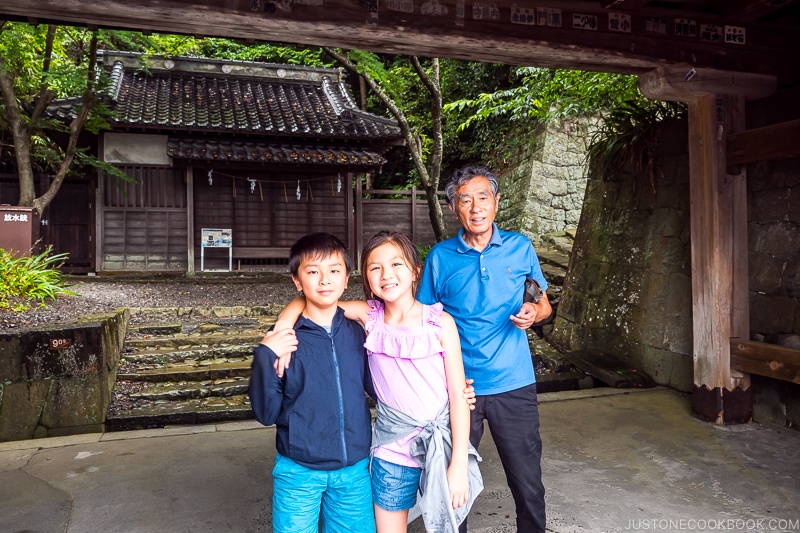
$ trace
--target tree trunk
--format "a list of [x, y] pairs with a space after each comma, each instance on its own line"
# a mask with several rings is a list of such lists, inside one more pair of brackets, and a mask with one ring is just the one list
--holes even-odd
[[432, 66], [430, 75], [424, 70], [417, 57], [413, 55], [412, 64], [416, 72], [427, 88], [431, 95], [431, 116], [433, 145], [433, 152], [430, 158], [430, 169], [423, 183], [429, 208], [429, 216], [436, 240], [440, 242], [449, 236], [447, 231], [442, 210], [438, 200], [438, 188], [440, 179], [443, 150], [442, 119], [441, 121], [442, 103], [438, 58], [432, 58]]
[[[30, 132], [27, 124], [23, 119], [17, 102], [13, 77], [8, 71], [3, 68], [0, 71], [0, 90], [5, 106], [5, 117], [10, 127], [14, 144], [20, 188], [19, 206], [34, 207], [35, 194], [33, 170], [31, 164], [30, 141]], [[5, 64], [0, 57], [0, 65]]]
[[448, 236], [441, 208], [438, 202], [437, 192], [441, 167], [442, 153], [441, 114], [441, 92], [439, 86], [439, 64], [437, 58], [433, 58], [432, 76], [428, 76], [415, 56], [411, 58], [415, 70], [432, 96], [431, 110], [432, 114], [434, 149], [430, 159], [430, 171], [426, 165], [422, 149], [419, 144], [404, 113], [397, 104], [364, 69], [360, 69], [348, 56], [328, 47], [322, 49], [348, 70], [360, 76], [394, 116], [397, 120], [414, 164], [426, 193], [430, 220], [437, 243]]

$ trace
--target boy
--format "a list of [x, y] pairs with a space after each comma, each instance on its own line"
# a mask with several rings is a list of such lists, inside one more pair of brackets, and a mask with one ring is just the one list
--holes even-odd
[[[316, 233], [300, 238], [290, 249], [289, 265], [294, 283], [305, 297], [305, 308], [292, 329], [268, 333], [254, 352], [249, 394], [256, 419], [264, 425], [276, 425], [276, 457], [274, 469], [273, 530], [277, 533], [295, 533], [316, 532], [320, 520], [323, 532], [373, 533], [375, 529], [370, 479], [368, 470], [371, 433], [371, 418], [365, 391], [375, 397], [363, 347], [365, 335], [360, 325], [345, 318], [337, 303], [347, 285], [352, 263], [342, 242], [335, 235]], [[296, 350], [291, 369], [279, 378], [273, 366], [278, 356]]]

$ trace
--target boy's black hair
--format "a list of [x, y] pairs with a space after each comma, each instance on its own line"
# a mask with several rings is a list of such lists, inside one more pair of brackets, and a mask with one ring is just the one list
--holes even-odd
[[297, 240], [291, 248], [289, 255], [289, 268], [292, 275], [297, 276], [300, 265], [303, 260], [316, 258], [326, 258], [338, 253], [342, 255], [344, 259], [346, 271], [349, 274], [353, 267], [352, 260], [343, 242], [337, 237], [331, 234], [323, 232], [319, 232], [306, 235]]

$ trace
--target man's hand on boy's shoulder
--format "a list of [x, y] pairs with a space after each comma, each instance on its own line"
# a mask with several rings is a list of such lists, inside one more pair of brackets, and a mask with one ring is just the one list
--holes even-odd
[[291, 327], [279, 330], [272, 330], [268, 332], [261, 341], [260, 344], [264, 345], [271, 349], [275, 354], [277, 358], [273, 365], [275, 368], [279, 377], [283, 377], [284, 370], [288, 367], [291, 359], [291, 355], [297, 348], [298, 341], [295, 332]]

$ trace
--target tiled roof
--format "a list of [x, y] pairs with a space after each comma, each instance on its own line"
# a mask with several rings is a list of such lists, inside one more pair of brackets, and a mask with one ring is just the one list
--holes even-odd
[[192, 138], [176, 138], [170, 137], [167, 146], [167, 154], [174, 158], [195, 160], [268, 163], [338, 165], [377, 168], [386, 161], [378, 152], [344, 147], [331, 147], [316, 145], [295, 145], [261, 142], [241, 142], [225, 140], [212, 140]]
[[[401, 134], [396, 121], [359, 110], [353, 101], [339, 70], [193, 58], [147, 58], [146, 69], [141, 54], [101, 51], [98, 62], [111, 78], [106, 92], [109, 107], [115, 112], [114, 126], [179, 131], [278, 136], [385, 141], [400, 139]], [[65, 116], [72, 113], [74, 102], [64, 100], [54, 103], [49, 110], [52, 115]]]

